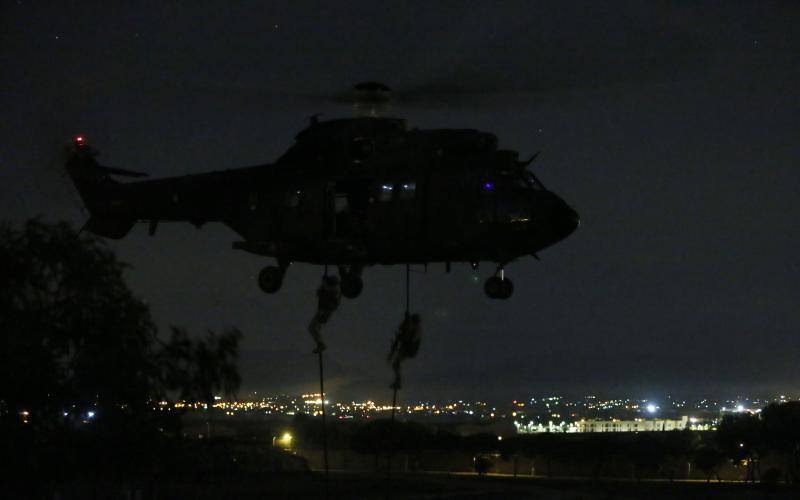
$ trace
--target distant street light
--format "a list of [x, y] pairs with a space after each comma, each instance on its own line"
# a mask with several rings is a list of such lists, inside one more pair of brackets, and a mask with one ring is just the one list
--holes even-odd
[[291, 448], [291, 444], [294, 437], [288, 432], [286, 432], [278, 438], [277, 436], [273, 436], [272, 443], [273, 446], [278, 446], [283, 449], [287, 449]]

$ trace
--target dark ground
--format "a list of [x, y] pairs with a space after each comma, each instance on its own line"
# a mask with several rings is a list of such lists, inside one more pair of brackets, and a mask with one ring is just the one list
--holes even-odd
[[[373, 475], [331, 473], [329, 490], [331, 499], [468, 499], [537, 499], [548, 500], [641, 499], [654, 500], [678, 498], [683, 500], [702, 499], [795, 499], [800, 497], [800, 490], [779, 485], [767, 490], [764, 486], [736, 483], [675, 482], [659, 481], [612, 481], [514, 478], [510, 477], [436, 474], [403, 474], [393, 478], [389, 489], [385, 477]], [[171, 486], [161, 491], [160, 498], [189, 498], [206, 499], [229, 498], [325, 498], [325, 482], [322, 473], [270, 476], [250, 481], [197, 483]]]

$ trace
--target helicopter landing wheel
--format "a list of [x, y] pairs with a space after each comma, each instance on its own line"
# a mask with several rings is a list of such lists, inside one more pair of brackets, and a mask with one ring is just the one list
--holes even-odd
[[363, 289], [363, 281], [361, 277], [354, 273], [349, 273], [342, 276], [340, 287], [343, 296], [349, 299], [357, 298], [361, 293]]
[[276, 266], [267, 266], [260, 271], [258, 278], [258, 282], [259, 286], [263, 292], [270, 294], [277, 292], [281, 288], [284, 275], [284, 273], [282, 269]]
[[506, 277], [493, 276], [487, 280], [484, 286], [484, 290], [487, 296], [492, 299], [499, 299], [504, 300], [510, 298], [514, 289], [512, 281]]
[[357, 298], [361, 293], [363, 289], [363, 282], [362, 277], [363, 265], [359, 264], [346, 265], [341, 264], [338, 265], [340, 280], [340, 289], [343, 296], [349, 299]]

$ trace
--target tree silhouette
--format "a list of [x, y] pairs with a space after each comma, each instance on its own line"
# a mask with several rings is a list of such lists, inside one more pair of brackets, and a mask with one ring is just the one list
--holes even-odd
[[767, 446], [781, 454], [785, 460], [785, 478], [787, 483], [800, 481], [800, 427], [800, 402], [796, 401], [781, 403], [773, 403], [764, 408], [761, 414], [763, 439]]
[[16, 412], [28, 410], [33, 427], [54, 425], [72, 405], [84, 409], [91, 407], [102, 396], [102, 403], [111, 408], [123, 404], [145, 404], [151, 387], [157, 387], [158, 372], [152, 350], [157, 332], [144, 303], [136, 299], [126, 287], [122, 278], [124, 267], [107, 248], [91, 240], [82, 238], [65, 223], [50, 226], [33, 219], [17, 232], [8, 224], [0, 225], [0, 277], [0, 335], [3, 343], [0, 378], [0, 397], [11, 412], [4, 417], [14, 418]]
[[746, 473], [746, 481], [755, 482], [759, 460], [764, 451], [765, 445], [763, 434], [762, 423], [757, 415], [742, 414], [740, 415], [726, 415], [721, 421], [716, 433], [716, 439], [723, 454], [735, 463], [746, 462], [747, 466]]
[[210, 332], [203, 340], [191, 340], [184, 330], [174, 329], [168, 342], [161, 342], [146, 304], [131, 293], [123, 279], [126, 267], [101, 241], [78, 233], [66, 223], [48, 224], [31, 219], [20, 230], [5, 222], [0, 223], [0, 442], [3, 463], [19, 464], [19, 471], [44, 474], [90, 464], [113, 475], [142, 466], [149, 467], [170, 430], [175, 430], [178, 424], [174, 411], [153, 411], [158, 402], [172, 395], [209, 400], [215, 391], [232, 392], [240, 383], [235, 363], [240, 333], [232, 329], [219, 336]]
[[189, 401], [202, 401], [209, 405], [213, 403], [215, 394], [231, 394], [236, 391], [241, 381], [236, 365], [232, 362], [238, 355], [238, 342], [242, 334], [236, 329], [227, 330], [222, 336], [210, 331], [201, 339], [192, 340], [185, 329], [172, 326], [170, 341], [163, 344], [159, 356], [163, 372], [163, 379], [167, 388], [177, 390], [179, 399]]

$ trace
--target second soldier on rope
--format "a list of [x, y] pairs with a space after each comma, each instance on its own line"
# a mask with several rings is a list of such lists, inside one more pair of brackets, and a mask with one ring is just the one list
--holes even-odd
[[390, 351], [387, 359], [391, 364], [395, 374], [395, 379], [390, 388], [397, 389], [401, 389], [401, 365], [407, 359], [411, 359], [417, 354], [421, 341], [421, 317], [417, 314], [406, 315], [406, 316], [395, 334]]

